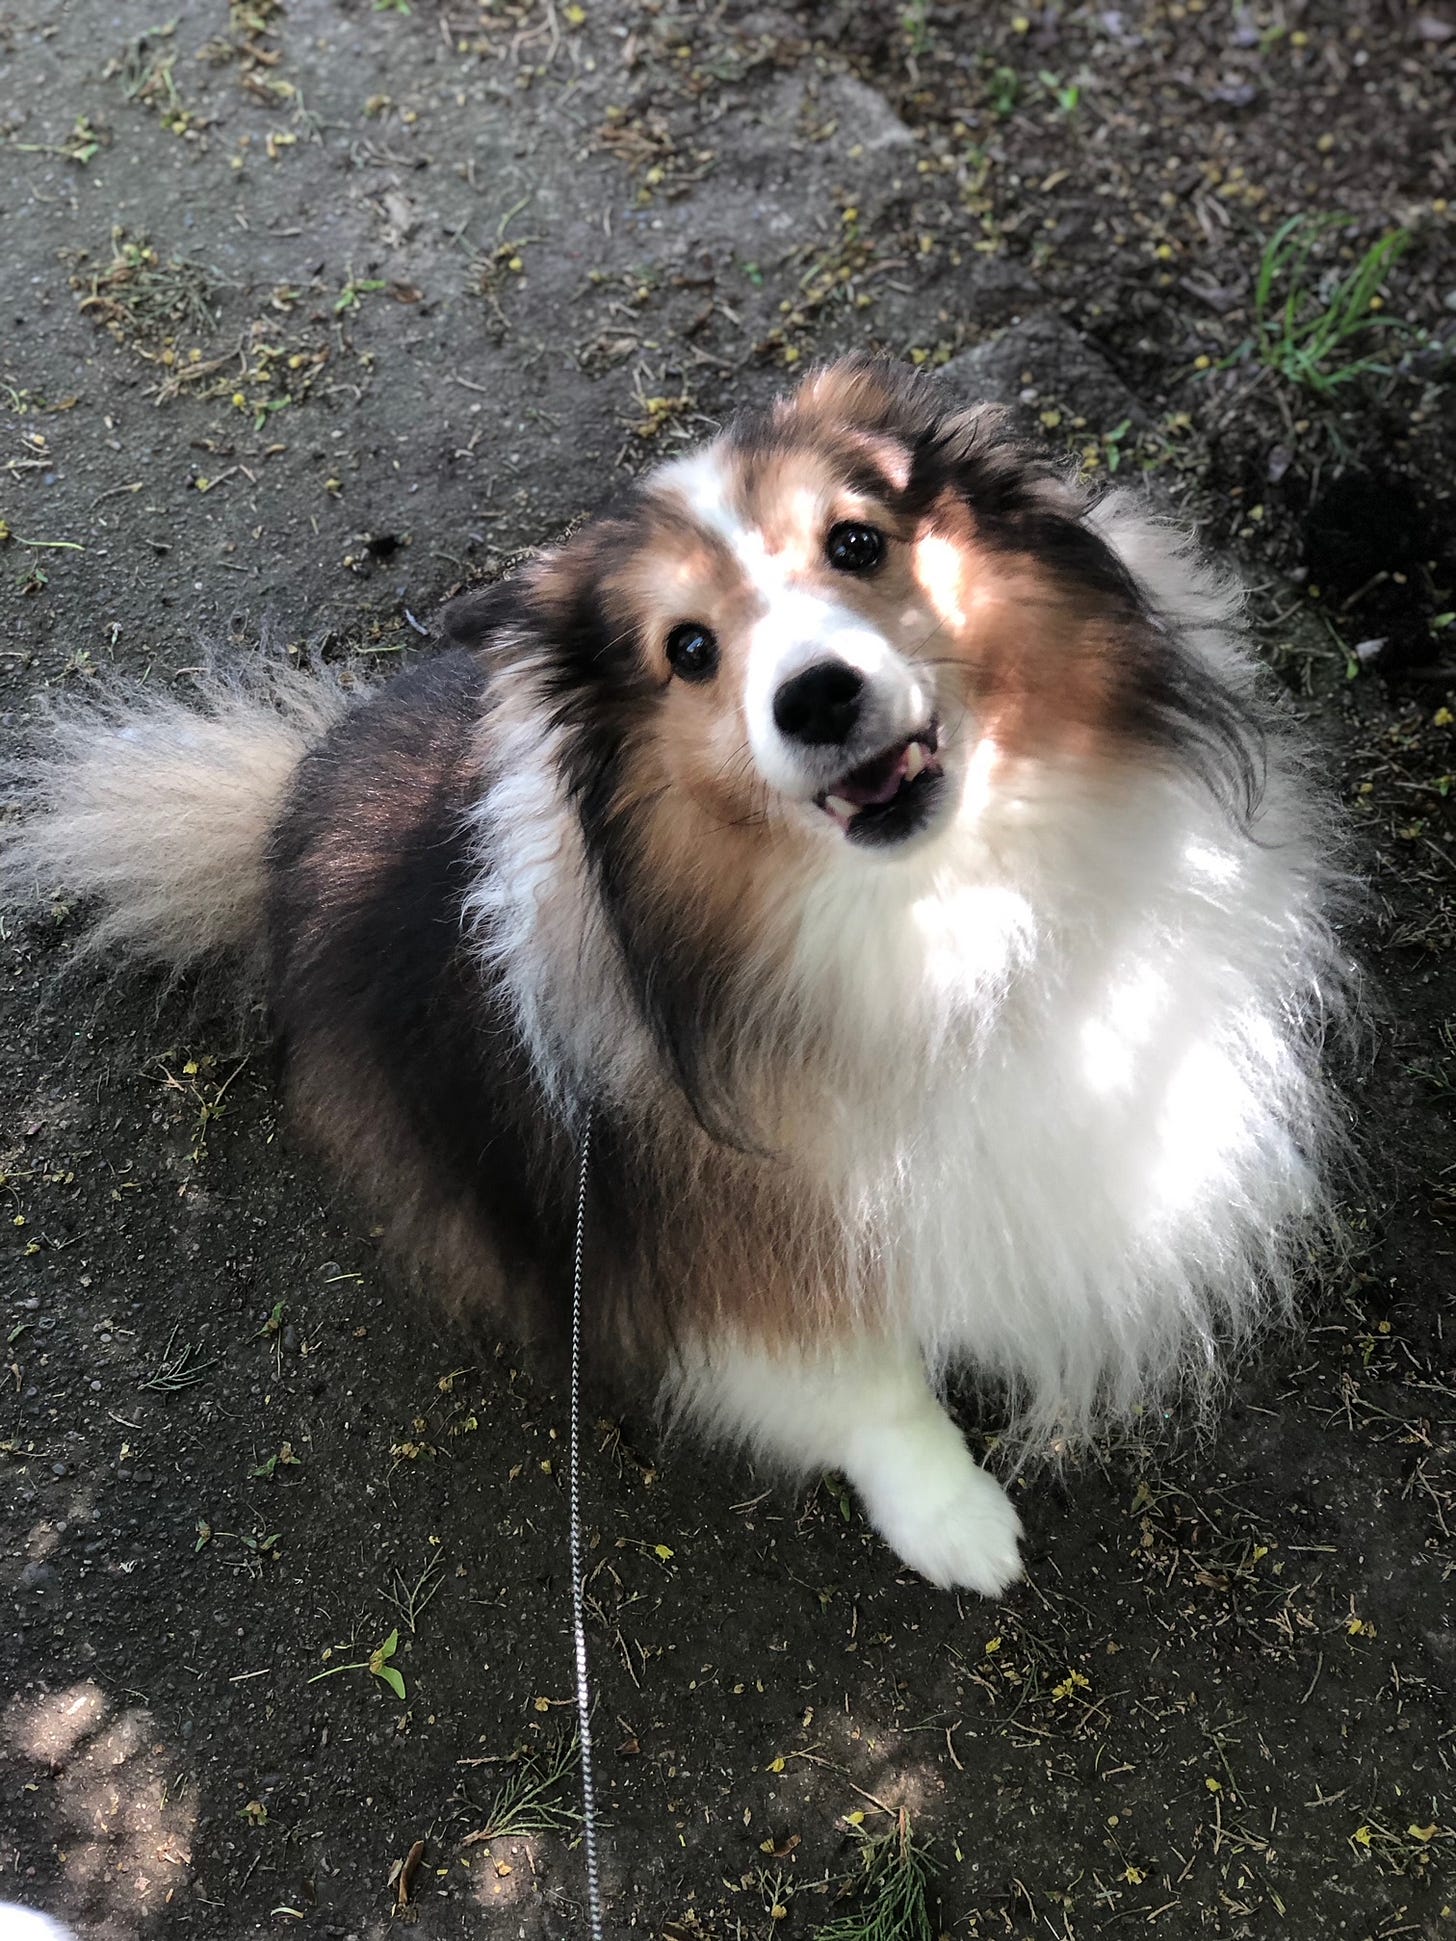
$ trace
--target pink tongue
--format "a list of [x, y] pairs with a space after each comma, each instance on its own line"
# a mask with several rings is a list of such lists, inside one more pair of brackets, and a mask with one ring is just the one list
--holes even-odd
[[903, 775], [907, 747], [903, 747], [861, 767], [844, 779], [833, 791], [836, 795], [858, 807], [883, 805], [891, 800], [898, 791]]

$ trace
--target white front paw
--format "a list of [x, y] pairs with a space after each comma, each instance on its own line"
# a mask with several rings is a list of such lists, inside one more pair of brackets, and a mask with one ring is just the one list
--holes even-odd
[[986, 1597], [997, 1597], [1023, 1574], [1018, 1547], [1022, 1524], [1003, 1487], [975, 1463], [949, 1419], [937, 1412], [933, 1417], [863, 1437], [850, 1473], [874, 1525], [906, 1564], [940, 1587], [967, 1587]]

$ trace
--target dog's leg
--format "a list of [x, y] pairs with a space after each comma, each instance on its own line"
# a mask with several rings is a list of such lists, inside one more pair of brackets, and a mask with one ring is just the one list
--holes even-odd
[[1020, 1519], [1001, 1486], [974, 1461], [956, 1427], [934, 1397], [917, 1353], [885, 1340], [862, 1340], [816, 1356], [717, 1341], [683, 1370], [676, 1399], [708, 1426], [795, 1471], [843, 1470], [861, 1497], [872, 1524], [904, 1561], [939, 1586], [966, 1586], [986, 1596], [997, 1596], [1020, 1575]]

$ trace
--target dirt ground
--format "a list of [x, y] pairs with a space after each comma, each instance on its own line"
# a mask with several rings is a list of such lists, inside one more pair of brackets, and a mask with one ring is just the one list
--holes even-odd
[[[1308, 715], [1354, 818], [1374, 891], [1365, 940], [1383, 1013], [1350, 1095], [1371, 1165], [1347, 1208], [1356, 1264], [1310, 1293], [1307, 1330], [1242, 1373], [1211, 1439], [1154, 1423], [1025, 1494], [1030, 1580], [996, 1607], [900, 1575], [831, 1478], [803, 1496], [603, 1412], [589, 1462], [592, 1618], [609, 1928], [681, 1940], [811, 1934], [859, 1907], [863, 1844], [904, 1807], [933, 1867], [931, 1932], [963, 1937], [1456, 1935], [1452, 1575], [1456, 1570], [1456, 1274], [1456, 857], [1449, 818], [1456, 676], [1455, 390], [1456, 13], [1448, 0], [1172, 0], [1103, 7], [488, 0], [235, 0], [166, 10], [109, 0], [0, 0], [3, 286], [0, 296], [0, 726], [18, 738], [35, 695], [114, 665], [170, 688], [201, 655], [278, 647], [378, 677], [428, 651], [428, 616], [454, 582], [492, 572], [819, 355], [870, 342], [1013, 404], [1089, 468], [1147, 482], [1246, 562], [1264, 646]], [[0, 1895], [61, 1913], [96, 1941], [274, 1933], [556, 1936], [582, 1932], [567, 1628], [562, 1400], [501, 1344], [460, 1340], [400, 1292], [363, 1220], [298, 1153], [279, 1119], [262, 1031], [64, 969], [77, 918], [61, 905], [0, 937], [2, 1247]], [[1321, 397], [1245, 358], [1261, 242], [1298, 211], [1352, 215], [1321, 261], [1405, 226], [1413, 239], [1382, 285], [1381, 370]]]

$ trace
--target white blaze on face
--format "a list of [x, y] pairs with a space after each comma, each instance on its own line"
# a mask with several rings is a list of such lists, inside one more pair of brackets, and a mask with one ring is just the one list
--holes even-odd
[[874, 723], [860, 760], [891, 745], [924, 726], [931, 708], [921, 686], [881, 634], [843, 605], [785, 583], [772, 594], [750, 632], [744, 701], [750, 743], [759, 768], [771, 785], [787, 794], [811, 797], [821, 782], [805, 771], [803, 746], [783, 736], [774, 721], [774, 697], [787, 679], [824, 660], [844, 663], [860, 674], [865, 684], [867, 728]]
[[[822, 775], [805, 767], [805, 749], [782, 734], [774, 721], [774, 697], [787, 679], [820, 661], [838, 660], [858, 671], [865, 683], [864, 744], [854, 758], [860, 762], [923, 729], [934, 711], [930, 690], [875, 625], [810, 581], [794, 552], [772, 545], [772, 536], [741, 516], [733, 503], [731, 467], [720, 450], [711, 448], [668, 465], [658, 476], [661, 483], [681, 495], [695, 519], [727, 544], [756, 600], [757, 612], [747, 638], [742, 701], [751, 751], [765, 782], [785, 794], [809, 801], [823, 785]], [[814, 535], [817, 506], [802, 502], [792, 507], [790, 524]]]

